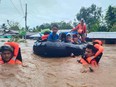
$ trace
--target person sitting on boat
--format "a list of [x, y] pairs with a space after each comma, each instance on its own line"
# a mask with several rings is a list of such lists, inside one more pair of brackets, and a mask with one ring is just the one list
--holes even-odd
[[47, 41], [48, 37], [50, 33], [51, 32], [44, 32], [44, 34], [41, 38], [42, 41]]
[[8, 63], [9, 64], [22, 64], [22, 60], [21, 51], [19, 46], [18, 43], [14, 42], [7, 42], [2, 46], [0, 48], [0, 53], [1, 51], [0, 58], [0, 64]]
[[64, 42], [68, 43], [72, 43], [73, 41], [70, 34], [67, 34], [66, 37], [66, 41]]
[[84, 23], [84, 19], [81, 19], [80, 23], [74, 28], [70, 31], [74, 31], [77, 30], [77, 33], [81, 36], [81, 40], [82, 42], [86, 42], [86, 39], [85, 41], [87, 34], [86, 24]]
[[62, 42], [66, 42], [66, 33], [62, 33], [58, 36], [60, 36], [60, 41]]
[[57, 35], [58, 29], [58, 25], [54, 24], [52, 27], [52, 31], [49, 35], [47, 40], [50, 41], [58, 41], [59, 37], [58, 33]]
[[73, 37], [73, 42], [71, 43], [76, 44], [81, 44], [81, 41], [77, 35], [78, 34], [74, 34]]
[[92, 45], [88, 44], [85, 50], [85, 52], [83, 56], [82, 57], [79, 62], [83, 65], [83, 70], [81, 72], [83, 73], [88, 71], [89, 70], [91, 72], [93, 72], [93, 69], [92, 68], [96, 66], [98, 66], [96, 60], [93, 60], [91, 57], [95, 55], [97, 51], [97, 49]]

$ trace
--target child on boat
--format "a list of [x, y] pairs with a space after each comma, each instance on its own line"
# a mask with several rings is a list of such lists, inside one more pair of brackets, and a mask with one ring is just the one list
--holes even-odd
[[49, 35], [47, 40], [50, 41], [58, 41], [59, 37], [58, 33], [57, 35], [58, 29], [58, 25], [54, 24], [52, 27], [52, 31]]
[[76, 44], [81, 44], [81, 41], [77, 35], [78, 34], [74, 34], [73, 37], [73, 42], [71, 43]]

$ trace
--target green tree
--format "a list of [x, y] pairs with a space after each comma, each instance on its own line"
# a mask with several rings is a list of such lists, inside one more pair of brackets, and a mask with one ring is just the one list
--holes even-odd
[[39, 32], [42, 30], [47, 29], [51, 29], [51, 26], [55, 24], [57, 24], [59, 27], [59, 29], [72, 29], [73, 28], [71, 24], [71, 22], [65, 22], [63, 21], [59, 22], [47, 23], [41, 24], [39, 27], [39, 25], [33, 28], [34, 32], [40, 31]]
[[63, 21], [59, 22], [51, 23], [51, 27], [53, 24], [57, 24], [59, 27], [59, 29], [72, 29], [72, 26], [70, 22], [66, 22]]
[[41, 28], [38, 26], [36, 26], [35, 29], [36, 30], [40, 32], [42, 28]]
[[[108, 30], [109, 32], [111, 28], [111, 32], [112, 31], [114, 31], [112, 29], [114, 29], [116, 22], [116, 7], [109, 6], [107, 12], [106, 11], [106, 16], [105, 17], [108, 28]], [[114, 28], [112, 28], [112, 27], [113, 27]]]
[[110, 30], [110, 32], [116, 32], [116, 23], [115, 23]]
[[26, 31], [25, 28], [23, 28], [19, 30], [19, 37], [21, 37], [21, 38], [25, 36], [26, 35]]
[[[91, 6], [87, 8], [83, 7], [81, 8], [79, 14], [78, 12], [76, 16], [78, 21], [79, 20], [82, 18], [84, 19], [87, 25], [88, 30], [90, 31], [98, 31], [97, 28], [98, 30], [100, 25], [101, 11], [102, 13], [101, 7], [98, 7], [94, 4], [91, 5]], [[94, 29], [95, 27], [95, 30]]]
[[76, 23], [76, 19], [74, 19], [73, 26], [76, 27], [78, 23], [77, 21]]
[[8, 21], [8, 25], [11, 27], [8, 29], [13, 30], [20, 30], [20, 27], [18, 22]]
[[41, 25], [40, 24], [39, 29], [46, 29], [51, 27], [52, 26], [48, 23], [45, 23]]

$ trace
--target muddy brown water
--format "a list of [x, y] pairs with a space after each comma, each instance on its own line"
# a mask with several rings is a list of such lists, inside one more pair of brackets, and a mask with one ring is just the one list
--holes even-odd
[[[105, 50], [104, 53], [104, 54], [100, 62], [100, 65], [98, 69], [96, 69], [94, 73], [80, 73], [80, 69], [82, 68], [82, 65], [77, 63], [76, 60], [78, 59], [69, 57], [63, 58], [44, 58], [33, 54], [32, 50], [32, 46], [34, 42], [35, 41], [30, 40], [29, 39], [27, 44], [23, 43], [20, 43], [21, 49], [22, 49], [23, 63], [27, 65], [28, 66], [23, 67], [19, 65], [7, 65], [9, 64], [0, 65], [0, 87], [116, 87], [116, 45], [104, 45]], [[2, 42], [0, 43], [1, 45], [2, 43]]]

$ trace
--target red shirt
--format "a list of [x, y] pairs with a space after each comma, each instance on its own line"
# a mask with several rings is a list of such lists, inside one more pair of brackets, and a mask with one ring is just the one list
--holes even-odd
[[49, 34], [45, 35], [44, 34], [41, 38], [43, 39], [41, 40], [47, 40], [47, 39], [49, 35]]
[[72, 28], [72, 31], [77, 30], [77, 33], [79, 29], [83, 31], [83, 33], [86, 33], [86, 25], [84, 23], [82, 26], [80, 22], [73, 30]]

